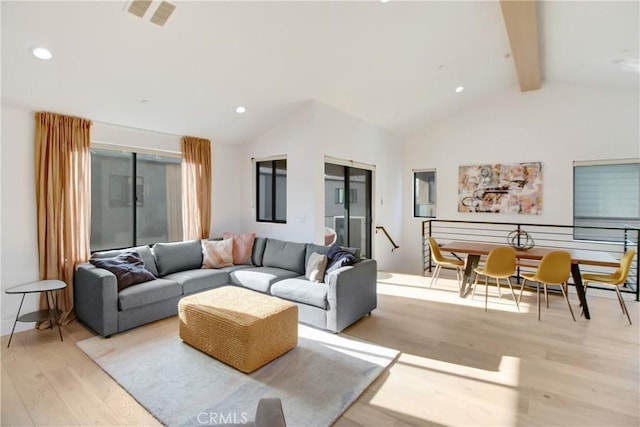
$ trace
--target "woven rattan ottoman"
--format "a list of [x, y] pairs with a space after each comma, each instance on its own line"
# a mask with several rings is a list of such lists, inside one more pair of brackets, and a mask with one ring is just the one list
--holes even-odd
[[185, 342], [211, 356], [245, 373], [249, 373], [259, 368], [295, 347], [298, 340], [298, 310], [295, 304], [281, 299], [234, 286], [226, 286], [216, 289], [188, 296], [181, 299], [178, 305], [180, 338]]

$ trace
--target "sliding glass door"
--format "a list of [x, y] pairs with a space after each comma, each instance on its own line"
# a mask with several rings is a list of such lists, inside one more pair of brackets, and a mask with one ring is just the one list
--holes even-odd
[[329, 163], [325, 163], [325, 226], [328, 232], [335, 231], [337, 236], [335, 241], [340, 245], [360, 248], [363, 256], [370, 257], [371, 253], [372, 218], [371, 211], [371, 190], [372, 172], [369, 170]]

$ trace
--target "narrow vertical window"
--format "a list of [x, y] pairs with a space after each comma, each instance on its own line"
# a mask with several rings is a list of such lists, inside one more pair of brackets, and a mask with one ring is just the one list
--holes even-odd
[[279, 159], [275, 160], [261, 161], [256, 162], [256, 167], [257, 221], [262, 222], [267, 222], [286, 223], [286, 201], [287, 179], [287, 166], [286, 159]]
[[414, 185], [414, 217], [421, 217], [432, 218], [436, 216], [436, 170], [423, 170], [421, 171], [415, 171], [413, 179]]

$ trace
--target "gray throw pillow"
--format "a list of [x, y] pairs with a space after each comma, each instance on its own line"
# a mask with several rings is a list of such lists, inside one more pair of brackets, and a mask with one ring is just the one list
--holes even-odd
[[154, 245], [153, 249], [156, 259], [159, 276], [164, 276], [172, 273], [181, 271], [201, 268], [203, 260], [202, 246], [200, 240], [194, 240], [192, 241], [166, 243], [158, 243]]
[[325, 271], [327, 264], [327, 256], [317, 253], [311, 253], [306, 265], [306, 270], [305, 275], [306, 279], [312, 282], [322, 283], [324, 278]]
[[152, 273], [145, 269], [143, 260], [137, 252], [130, 251], [126, 251], [112, 258], [92, 258], [88, 261], [96, 267], [106, 269], [115, 275], [117, 279], [118, 292], [132, 285], [156, 279]]

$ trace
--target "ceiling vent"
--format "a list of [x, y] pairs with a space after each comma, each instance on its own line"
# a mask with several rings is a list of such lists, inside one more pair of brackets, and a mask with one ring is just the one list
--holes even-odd
[[150, 19], [151, 22], [160, 26], [164, 26], [174, 11], [177, 6], [167, 1], [139, 0], [132, 0], [129, 4], [127, 11], [132, 14], [143, 19], [149, 9], [155, 10]]
[[151, 22], [160, 26], [164, 26], [169, 18], [175, 10], [176, 6], [166, 1], [162, 1], [151, 18]]
[[138, 17], [142, 18], [151, 4], [152, 0], [133, 0], [128, 8], [128, 12]]

